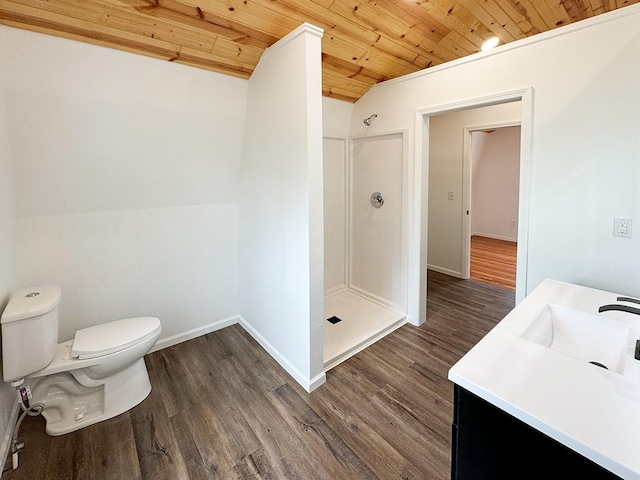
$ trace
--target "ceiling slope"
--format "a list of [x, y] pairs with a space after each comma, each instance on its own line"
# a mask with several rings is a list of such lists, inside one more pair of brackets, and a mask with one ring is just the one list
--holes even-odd
[[639, 0], [0, 0], [0, 22], [11, 26], [78, 40], [245, 78], [250, 76], [264, 50], [306, 21], [325, 30], [322, 42], [323, 95], [353, 102], [360, 98], [373, 84], [476, 53], [487, 39], [496, 36], [504, 44], [629, 5]]

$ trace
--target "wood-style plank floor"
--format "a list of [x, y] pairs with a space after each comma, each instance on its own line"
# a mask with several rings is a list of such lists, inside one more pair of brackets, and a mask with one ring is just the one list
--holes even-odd
[[517, 243], [477, 236], [471, 236], [471, 243], [470, 266], [470, 277], [476, 280], [514, 289], [516, 285], [516, 265]]
[[311, 394], [306, 393], [238, 324], [146, 356], [153, 391], [144, 402], [123, 415], [58, 438], [45, 435], [43, 418], [26, 418], [19, 436], [27, 442], [17, 471], [5, 471], [1, 480], [36, 479], [291, 479], [448, 479], [450, 475], [450, 426], [452, 419], [452, 384], [446, 379], [449, 368], [490, 330], [514, 306], [514, 291], [471, 280], [462, 280], [429, 271], [427, 323], [418, 328], [406, 325], [328, 372], [326, 383]]

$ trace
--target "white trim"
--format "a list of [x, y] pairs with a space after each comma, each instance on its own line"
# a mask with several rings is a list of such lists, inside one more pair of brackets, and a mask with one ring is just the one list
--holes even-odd
[[238, 316], [239, 323], [287, 372], [308, 392], [311, 392], [326, 381], [326, 374], [323, 372], [312, 379], [310, 379], [304, 375], [282, 355], [279, 351], [245, 320], [242, 316]]
[[431, 270], [440, 273], [450, 276], [462, 279], [465, 279], [464, 275], [460, 272], [459, 272], [430, 264], [427, 264], [427, 270]]
[[496, 129], [512, 127], [518, 126], [522, 125], [520, 120], [509, 120], [507, 121], [502, 121], [492, 122], [484, 124], [475, 125], [464, 127], [471, 132]]
[[339, 292], [347, 288], [349, 281], [349, 236], [350, 214], [349, 187], [350, 183], [349, 170], [350, 172], [349, 149], [350, 142], [348, 137], [323, 135], [323, 139], [339, 140], [343, 142], [343, 156], [344, 162], [343, 167], [344, 181], [343, 190], [345, 203], [344, 204], [344, 253], [343, 263], [344, 269], [343, 284], [335, 286], [325, 290], [325, 297]]
[[423, 159], [423, 140], [425, 153], [429, 151], [429, 117], [423, 114], [417, 109], [414, 118], [414, 154], [409, 168], [414, 181], [409, 183], [409, 203], [410, 209], [408, 258], [409, 268], [408, 303], [407, 308], [408, 316], [413, 319], [411, 323], [417, 327], [426, 321], [427, 303], [427, 246], [428, 224], [423, 217], [428, 210], [429, 163]]
[[150, 353], [187, 341], [212, 332], [238, 323], [240, 317], [236, 315], [199, 327], [165, 338], [160, 339], [151, 350]]
[[439, 104], [433, 106], [416, 109], [419, 117], [430, 116], [475, 108], [491, 106], [521, 100], [525, 94], [533, 90], [533, 87], [526, 87], [522, 88], [488, 95], [480, 97], [474, 97], [449, 103]]
[[310, 393], [311, 392], [326, 382], [326, 373], [324, 370], [323, 372], [319, 374], [315, 377], [310, 380], [309, 382], [309, 386], [308, 387], [304, 387], [306, 391]]
[[409, 249], [411, 257], [408, 263], [418, 269], [412, 272], [409, 288], [411, 302], [408, 306], [408, 312], [413, 316], [418, 313], [417, 321], [426, 319], [427, 291], [426, 271], [428, 263], [427, 256], [428, 221], [428, 163], [429, 141], [429, 116], [454, 111], [517, 101], [521, 101], [521, 136], [519, 202], [519, 217], [516, 283], [516, 305], [527, 295], [529, 220], [531, 169], [534, 102], [534, 91], [533, 86], [521, 89], [415, 110], [415, 130], [416, 134], [414, 160], [413, 198], [411, 202], [415, 210], [412, 215], [411, 223], [413, 227]]
[[640, 4], [636, 4], [602, 14], [551, 30], [544, 32], [506, 44], [500, 46], [488, 51], [480, 52], [425, 69], [393, 79], [373, 85], [370, 90], [383, 85], [392, 85], [449, 69], [461, 65], [473, 62], [504, 53], [527, 46], [554, 38], [569, 34], [580, 30], [590, 28], [605, 23], [629, 16], [640, 14]]
[[529, 219], [531, 184], [531, 168], [533, 128], [534, 122], [534, 90], [532, 86], [524, 92], [521, 99], [522, 110], [521, 123], [520, 179], [519, 188], [518, 231], [518, 244], [516, 264], [516, 288], [515, 303], [517, 304], [524, 299], [528, 292], [527, 282], [529, 238]]
[[305, 22], [272, 45], [270, 47], [266, 48], [262, 55], [264, 57], [281, 48], [303, 34], [309, 34], [322, 39], [324, 32], [322, 28], [313, 25], [309, 23]]
[[347, 288], [351, 281], [350, 272], [351, 252], [350, 250], [351, 234], [350, 228], [352, 211], [351, 210], [350, 191], [351, 187], [351, 145], [352, 140], [347, 137], [344, 143], [344, 182], [343, 189], [345, 203], [344, 204], [345, 211], [344, 224], [344, 248], [344, 283]]
[[323, 134], [323, 139], [342, 140], [346, 141], [350, 138], [344, 136], [336, 135], [327, 135]]
[[[470, 278], [470, 257], [471, 253], [470, 236], [474, 234], [471, 231], [471, 217], [473, 214], [473, 209], [471, 204], [472, 186], [473, 179], [472, 175], [472, 133], [489, 129], [497, 129], [521, 126], [521, 120], [515, 120], [511, 121], [502, 121], [463, 127], [463, 190], [462, 213], [462, 243], [461, 266], [463, 278], [467, 279]], [[492, 235], [487, 237], [517, 242], [517, 239], [513, 239], [499, 238]], [[518, 164], [520, 169], [520, 157], [518, 157]], [[488, 236], [483, 234], [477, 234], [481, 236]], [[471, 211], [471, 214], [465, 213]]]
[[14, 401], [14, 405], [8, 420], [7, 427], [4, 436], [2, 440], [2, 444], [0, 448], [0, 474], [4, 471], [5, 463], [10, 452], [13, 435], [14, 431], [18, 418], [20, 410], [19, 405], [17, 401], [15, 401], [15, 395], [11, 395], [11, 397]]

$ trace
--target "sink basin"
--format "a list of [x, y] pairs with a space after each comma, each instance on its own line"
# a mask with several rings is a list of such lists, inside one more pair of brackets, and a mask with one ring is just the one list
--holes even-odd
[[629, 345], [636, 343], [631, 335], [632, 331], [629, 326], [606, 317], [589, 314], [573, 309], [550, 304], [545, 307], [532, 323], [522, 336], [529, 340], [579, 360], [595, 363], [605, 367], [609, 370], [620, 374], [624, 372], [625, 356]]

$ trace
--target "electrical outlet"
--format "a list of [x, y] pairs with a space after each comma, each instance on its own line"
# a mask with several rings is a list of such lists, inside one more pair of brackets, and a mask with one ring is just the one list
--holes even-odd
[[454, 200], [454, 191], [448, 191], [448, 200]]
[[614, 220], [614, 226], [613, 235], [616, 236], [630, 238], [632, 237], [632, 221], [630, 218], [626, 218], [616, 217]]

